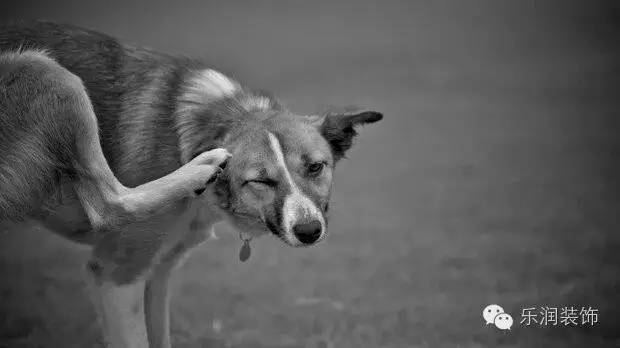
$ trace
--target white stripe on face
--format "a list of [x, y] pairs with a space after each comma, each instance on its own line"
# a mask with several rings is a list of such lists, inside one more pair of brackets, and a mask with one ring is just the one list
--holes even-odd
[[325, 230], [325, 222], [322, 214], [313, 202], [305, 195], [299, 189], [292, 178], [286, 164], [283, 152], [279, 142], [275, 135], [269, 132], [268, 135], [271, 148], [275, 155], [277, 164], [284, 174], [285, 180], [289, 185], [291, 192], [284, 200], [282, 215], [283, 219], [282, 224], [285, 232], [284, 239], [293, 246], [297, 246], [303, 244], [293, 235], [293, 226], [303, 218], [306, 218], [300, 222], [308, 222], [314, 220], [320, 221], [321, 225], [321, 235], [317, 242], [323, 238]]

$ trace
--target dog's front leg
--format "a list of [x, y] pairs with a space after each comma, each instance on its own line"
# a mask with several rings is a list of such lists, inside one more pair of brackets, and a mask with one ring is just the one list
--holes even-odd
[[170, 317], [169, 304], [170, 300], [169, 287], [169, 280], [173, 270], [181, 265], [187, 257], [192, 249], [209, 238], [210, 238], [213, 232], [213, 223], [207, 220], [203, 220], [198, 216], [191, 222], [189, 234], [175, 246], [164, 256], [159, 264], [155, 266], [146, 284], [144, 301], [145, 307], [146, 324], [149, 342], [151, 348], [171, 348], [170, 331]]
[[146, 285], [144, 301], [145, 309], [146, 323], [148, 338], [151, 348], [171, 348], [170, 331], [169, 295], [168, 284], [171, 273], [175, 266], [175, 262], [171, 261], [160, 264], [156, 267]]
[[97, 231], [98, 239], [94, 246], [91, 258], [87, 265], [87, 269], [91, 279], [91, 285], [94, 303], [101, 321], [106, 347], [113, 348], [148, 348], [149, 344], [145, 320], [145, 294], [146, 282], [157, 262], [159, 253], [165, 240], [164, 232], [177, 224], [166, 225], [166, 220], [174, 220], [167, 216], [160, 216], [141, 224], [134, 224], [137, 228], [133, 230], [119, 229], [101, 230]]
[[111, 280], [101, 279], [96, 268], [92, 264], [89, 273], [91, 294], [103, 331], [105, 346], [109, 348], [148, 348], [149, 346], [145, 323], [144, 308], [144, 298], [145, 280], [137, 280], [131, 283], [120, 285]]

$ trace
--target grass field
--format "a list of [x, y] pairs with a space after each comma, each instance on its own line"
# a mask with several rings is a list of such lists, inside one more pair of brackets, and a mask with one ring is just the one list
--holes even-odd
[[[620, 104], [620, 8], [613, 2], [524, 1], [426, 2], [265, 2], [210, 4], [196, 1], [173, 6], [162, 1], [126, 4], [117, 1], [94, 4], [75, 1], [61, 5], [22, 3], [10, 16], [59, 19], [105, 31], [128, 41], [171, 52], [207, 57], [214, 65], [252, 86], [271, 88], [291, 109], [309, 113], [327, 105], [356, 104], [384, 112], [385, 121], [363, 130], [355, 148], [336, 171], [329, 239], [315, 247], [301, 250], [289, 248], [272, 237], [254, 241], [251, 261], [242, 265], [236, 258], [240, 242], [225, 226], [218, 230], [219, 240], [201, 247], [175, 275], [172, 319], [174, 347], [620, 347], [620, 164], [619, 116]], [[99, 332], [81, 275], [86, 251], [41, 230], [3, 225], [0, 237], [0, 347], [89, 347], [99, 345]], [[547, 327], [519, 325], [522, 307], [591, 306], [599, 310], [599, 321], [593, 326]], [[498, 302], [516, 321], [510, 332], [483, 325], [482, 308]]]

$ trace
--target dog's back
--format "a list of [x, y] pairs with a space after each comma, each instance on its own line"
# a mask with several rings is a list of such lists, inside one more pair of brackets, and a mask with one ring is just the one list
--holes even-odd
[[49, 55], [61, 65], [81, 78], [84, 82], [93, 100], [100, 104], [95, 107], [102, 111], [108, 109], [112, 113], [119, 108], [119, 99], [111, 97], [122, 94], [122, 87], [120, 71], [126, 59], [123, 47], [114, 39], [103, 34], [67, 25], [61, 25], [45, 22], [29, 22], [12, 24], [0, 28], [0, 51], [4, 52], [11, 51], [16, 52], [30, 49], [47, 51]]
[[[43, 49], [62, 66], [81, 78], [91, 99], [98, 121], [102, 148], [111, 168], [123, 183], [133, 186], [152, 180], [170, 172], [180, 166], [177, 139], [171, 131], [174, 127], [173, 113], [180, 86], [191, 69], [200, 66], [197, 62], [181, 57], [172, 56], [122, 44], [117, 40], [104, 34], [69, 25], [38, 21], [12, 24], [0, 29], [0, 52], [34, 49]], [[139, 174], [134, 170], [136, 166], [142, 168]]]

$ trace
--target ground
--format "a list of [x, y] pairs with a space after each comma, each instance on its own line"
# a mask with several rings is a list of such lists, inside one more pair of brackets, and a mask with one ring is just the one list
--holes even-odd
[[[245, 264], [236, 258], [241, 242], [226, 226], [218, 230], [219, 239], [199, 249], [175, 275], [172, 320], [174, 347], [578, 347], [619, 346], [620, 209], [618, 120], [620, 79], [618, 37], [619, 9], [614, 2], [523, 1], [425, 2], [230, 2], [218, 5], [195, 1], [174, 5], [160, 1], [126, 4], [120, 1], [90, 3], [77, 1], [36, 5], [28, 1], [3, 16], [64, 20], [102, 30], [131, 42], [166, 51], [204, 57], [216, 67], [253, 87], [270, 89], [292, 109], [307, 114], [329, 105], [355, 104], [384, 112], [385, 120], [364, 129], [348, 157], [336, 170], [329, 237], [317, 247], [294, 250], [272, 237], [253, 241], [253, 257]], [[4, 226], [0, 239], [0, 347], [96, 347], [101, 338], [81, 275], [86, 251], [41, 229]], [[526, 326], [520, 323], [523, 307], [591, 306], [600, 312], [594, 326]], [[484, 325], [482, 309], [495, 302], [516, 320], [510, 332]]]

